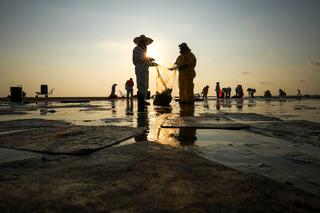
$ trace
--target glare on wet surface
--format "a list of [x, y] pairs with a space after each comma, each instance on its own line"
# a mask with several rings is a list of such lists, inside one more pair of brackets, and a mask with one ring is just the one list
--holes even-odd
[[[0, 110], [26, 112], [26, 114], [6, 114], [0, 115], [0, 121], [20, 119], [38, 118], [54, 120], [63, 120], [78, 125], [113, 125], [137, 127], [145, 127], [149, 130], [144, 134], [121, 143], [125, 144], [149, 140], [176, 147], [180, 149], [193, 151], [209, 159], [243, 171], [257, 173], [304, 189], [314, 193], [320, 194], [320, 170], [319, 147], [306, 144], [295, 144], [288, 141], [260, 135], [241, 130], [213, 130], [189, 128], [160, 128], [169, 119], [185, 116], [197, 116], [209, 113], [213, 114], [226, 113], [256, 113], [275, 117], [285, 120], [306, 120], [320, 122], [320, 100], [314, 99], [306, 99], [298, 100], [292, 99], [282, 100], [244, 99], [246, 100], [211, 100], [204, 102], [195, 102], [194, 109], [180, 108], [179, 104], [173, 101], [170, 107], [162, 107], [150, 106], [146, 107], [144, 112], [137, 112], [137, 103], [128, 104], [125, 100], [109, 101], [96, 101], [88, 103], [75, 104], [49, 103], [46, 108], [44, 103], [23, 105], [25, 106], [4, 103], [0, 103]], [[13, 154], [2, 148], [1, 152], [6, 153], [7, 157], [11, 155], [17, 158], [17, 152]], [[25, 156], [25, 151], [20, 155]]]

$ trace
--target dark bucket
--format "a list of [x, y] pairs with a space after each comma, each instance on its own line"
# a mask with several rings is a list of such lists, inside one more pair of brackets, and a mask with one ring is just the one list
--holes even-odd
[[11, 96], [10, 101], [13, 102], [22, 102], [23, 100], [23, 91], [22, 87], [18, 86], [16, 87], [12, 87], [10, 88]]

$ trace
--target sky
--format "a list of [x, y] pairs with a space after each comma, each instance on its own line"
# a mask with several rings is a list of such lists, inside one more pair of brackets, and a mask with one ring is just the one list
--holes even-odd
[[[0, 98], [9, 95], [11, 86], [22, 85], [28, 96], [34, 96], [42, 84], [48, 84], [50, 89], [55, 88], [54, 96], [109, 96], [113, 82], [118, 84], [117, 92], [125, 92], [124, 83], [131, 77], [135, 79], [134, 67], [132, 63], [132, 50], [135, 46], [133, 39], [143, 33], [155, 41], [148, 47], [149, 55], [153, 56], [159, 64], [169, 67], [174, 63], [179, 54], [178, 45], [183, 42], [187, 43], [197, 58], [195, 85], [195, 93], [200, 92], [204, 86], [209, 85], [209, 95], [213, 95], [215, 82], [219, 81], [221, 86], [234, 88], [240, 83], [245, 89], [249, 87], [257, 89], [257, 95], [262, 95], [265, 90], [270, 89], [273, 94], [278, 94], [278, 89], [282, 88], [290, 95], [296, 95], [298, 87], [303, 94], [320, 94], [320, 0], [178, 0], [127, 0], [0, 0]], [[156, 89], [156, 68], [150, 68], [150, 89], [153, 93]], [[174, 94], [179, 93], [175, 87]]]

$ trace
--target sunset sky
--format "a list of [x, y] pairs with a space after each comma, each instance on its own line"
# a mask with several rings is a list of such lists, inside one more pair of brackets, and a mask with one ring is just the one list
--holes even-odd
[[[280, 87], [290, 95], [296, 95], [298, 87], [305, 94], [320, 94], [320, 0], [314, 0], [162, 0], [155, 1], [127, 0], [0, 0], [0, 97], [9, 95], [9, 86], [22, 85], [28, 96], [34, 96], [42, 84], [48, 84], [50, 88], [55, 88], [55, 96], [104, 96], [109, 95], [112, 83], [117, 83], [123, 93], [125, 81], [131, 77], [135, 78], [132, 60], [133, 38], [142, 34], [151, 37], [155, 42], [149, 46], [150, 54], [161, 64], [168, 66], [173, 64], [179, 53], [178, 45], [182, 42], [187, 42], [197, 58], [195, 85], [195, 92], [200, 92], [205, 85], [210, 85], [210, 95], [213, 95], [215, 82], [220, 80], [222, 87], [230, 85], [234, 89], [237, 84], [242, 84], [244, 88], [252, 87], [256, 89], [259, 96], [268, 88], [275, 95]], [[150, 68], [150, 90], [155, 91], [155, 68]]]

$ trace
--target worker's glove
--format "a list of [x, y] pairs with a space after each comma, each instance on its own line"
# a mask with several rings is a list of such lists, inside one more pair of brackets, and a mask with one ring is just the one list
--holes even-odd
[[175, 67], [168, 68], [168, 70], [172, 71], [177, 69], [177, 66], [173, 66]]
[[155, 62], [151, 62], [150, 65], [151, 66], [157, 66], [159, 65]]

